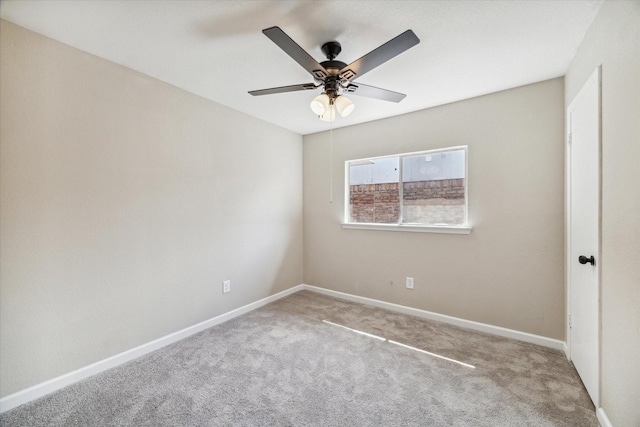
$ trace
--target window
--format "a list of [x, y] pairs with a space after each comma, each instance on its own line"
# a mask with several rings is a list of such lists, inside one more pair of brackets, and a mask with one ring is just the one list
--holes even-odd
[[467, 146], [348, 161], [346, 161], [346, 171], [345, 228], [405, 229], [412, 231], [437, 231], [465, 233], [471, 232], [467, 222]]

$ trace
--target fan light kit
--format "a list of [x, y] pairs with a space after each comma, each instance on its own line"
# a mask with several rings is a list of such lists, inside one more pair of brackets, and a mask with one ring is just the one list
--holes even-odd
[[255, 96], [323, 88], [322, 94], [313, 98], [310, 104], [311, 110], [322, 120], [329, 122], [334, 122], [337, 110], [341, 117], [346, 117], [353, 112], [355, 106], [351, 100], [343, 95], [346, 93], [398, 103], [407, 96], [401, 93], [353, 82], [357, 78], [421, 42], [412, 30], [408, 30], [348, 65], [335, 59], [341, 51], [340, 43], [333, 41], [323, 44], [321, 49], [328, 59], [320, 64], [278, 27], [271, 27], [262, 32], [312, 75], [315, 83], [300, 84], [252, 91], [248, 92]]
[[325, 92], [312, 100], [310, 106], [312, 111], [322, 120], [330, 122], [335, 121], [335, 111], [337, 110], [341, 117], [346, 117], [353, 112], [355, 106], [352, 101], [345, 96], [337, 96], [332, 99]]

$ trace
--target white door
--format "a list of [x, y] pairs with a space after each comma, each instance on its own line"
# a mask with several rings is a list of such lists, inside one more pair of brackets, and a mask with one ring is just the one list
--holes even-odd
[[599, 405], [599, 361], [600, 309], [599, 297], [600, 235], [600, 69], [598, 68], [585, 84], [579, 93], [567, 109], [568, 148], [568, 241], [567, 263], [568, 279], [569, 347], [570, 357], [596, 407]]

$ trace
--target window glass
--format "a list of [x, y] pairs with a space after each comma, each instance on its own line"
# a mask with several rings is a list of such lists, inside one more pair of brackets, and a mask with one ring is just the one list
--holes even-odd
[[455, 147], [455, 148], [357, 160], [347, 162], [348, 203], [346, 217], [349, 223], [431, 225], [465, 225], [467, 221], [466, 178], [467, 147]]
[[432, 224], [463, 225], [466, 220], [465, 185], [465, 150], [458, 150], [435, 153], [407, 156], [402, 158], [402, 175], [403, 179], [402, 206], [402, 222], [413, 224]]
[[369, 223], [398, 223], [399, 219], [400, 196], [399, 185], [399, 157], [387, 157], [376, 159], [366, 160], [359, 162], [352, 162], [349, 167], [350, 201], [350, 222]]

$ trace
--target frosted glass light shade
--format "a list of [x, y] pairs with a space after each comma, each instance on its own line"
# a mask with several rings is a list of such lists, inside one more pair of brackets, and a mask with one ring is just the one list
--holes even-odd
[[334, 104], [339, 113], [342, 117], [346, 117], [353, 112], [355, 106], [352, 101], [344, 96], [339, 96], [334, 100]]
[[327, 122], [333, 122], [335, 119], [335, 109], [333, 105], [330, 105], [327, 109], [324, 114], [319, 116], [320, 119]]
[[317, 116], [321, 116], [325, 114], [325, 112], [329, 109], [330, 101], [329, 97], [325, 94], [321, 94], [313, 99], [310, 104], [311, 109]]

